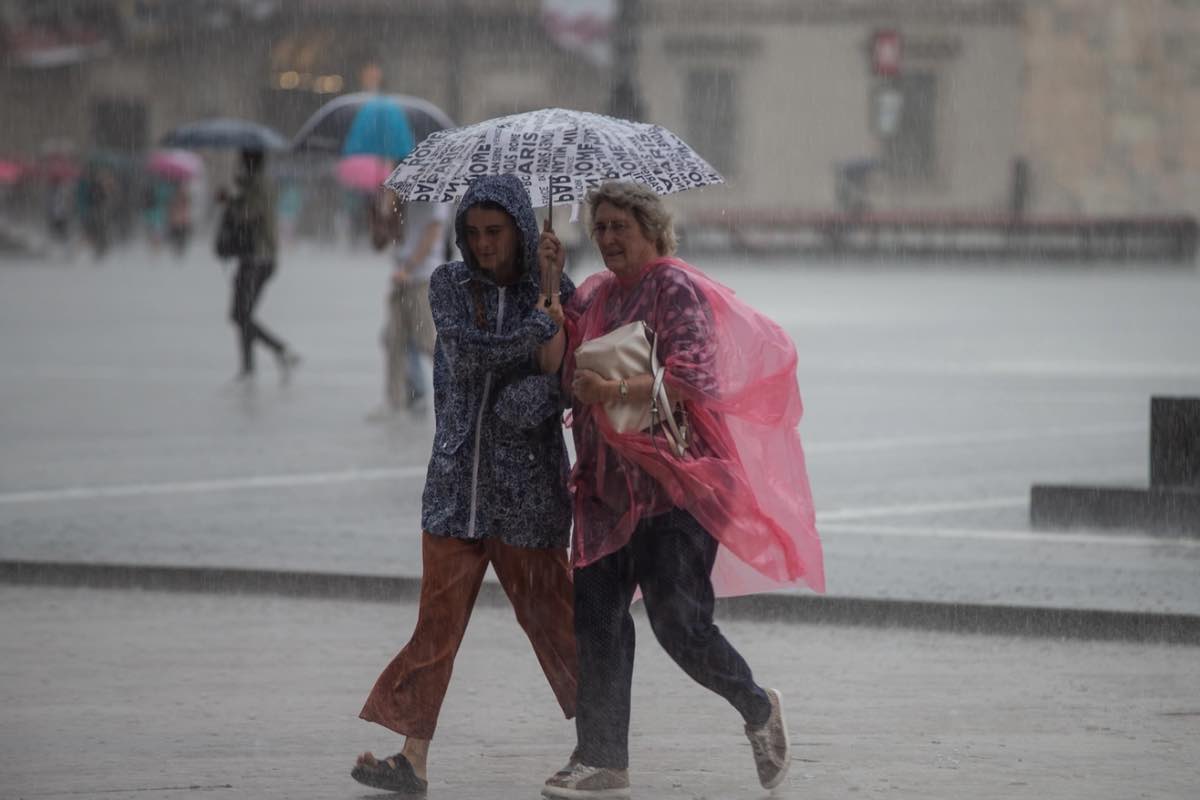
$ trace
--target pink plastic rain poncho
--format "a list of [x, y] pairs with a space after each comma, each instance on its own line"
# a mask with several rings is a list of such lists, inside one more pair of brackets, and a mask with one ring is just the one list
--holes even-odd
[[578, 289], [566, 311], [569, 345], [563, 380], [569, 387], [575, 372], [574, 347], [632, 321], [643, 320], [658, 334], [658, 357], [666, 368], [666, 384], [686, 401], [692, 433], [691, 449], [682, 461], [672, 456], [660, 432], [657, 445], [647, 432], [617, 434], [601, 406], [574, 405], [572, 422], [577, 458], [572, 480], [575, 497], [573, 560], [582, 567], [624, 547], [641, 519], [679, 507], [691, 513], [722, 545], [712, 574], [717, 595], [729, 596], [782, 588], [802, 581], [818, 592], [824, 591], [823, 559], [798, 430], [802, 407], [796, 376], [797, 355], [793, 344], [780, 327], [736, 298], [733, 292], [679, 259], [663, 258], [650, 263], [637, 278], [625, 284], [609, 271], [591, 277]]

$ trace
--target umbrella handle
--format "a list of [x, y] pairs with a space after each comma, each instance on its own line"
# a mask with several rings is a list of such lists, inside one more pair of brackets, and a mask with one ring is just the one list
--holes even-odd
[[[553, 223], [553, 201], [552, 194], [547, 193], [547, 198], [548, 202], [545, 229], [550, 232], [554, 232]], [[553, 282], [557, 285], [543, 287], [545, 291], [544, 307], [549, 308], [551, 305], [551, 298], [557, 294], [559, 288], [556, 281]]]

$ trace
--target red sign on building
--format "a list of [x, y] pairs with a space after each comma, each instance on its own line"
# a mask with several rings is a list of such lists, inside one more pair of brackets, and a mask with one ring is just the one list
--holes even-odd
[[872, 70], [875, 75], [882, 77], [893, 77], [899, 74], [902, 48], [900, 35], [898, 31], [892, 30], [882, 30], [875, 33], [872, 40], [871, 54], [872, 62]]

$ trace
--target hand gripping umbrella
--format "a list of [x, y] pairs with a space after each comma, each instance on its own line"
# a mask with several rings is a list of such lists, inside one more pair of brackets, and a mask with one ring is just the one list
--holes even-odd
[[523, 182], [535, 208], [563, 202], [581, 203], [589, 190], [608, 180], [633, 180], [662, 195], [724, 182], [723, 178], [700, 155], [670, 131], [660, 126], [567, 109], [551, 108], [493, 119], [465, 127], [434, 132], [421, 142], [400, 162], [385, 183], [402, 201], [459, 202], [473, 180], [484, 175], [514, 174]]

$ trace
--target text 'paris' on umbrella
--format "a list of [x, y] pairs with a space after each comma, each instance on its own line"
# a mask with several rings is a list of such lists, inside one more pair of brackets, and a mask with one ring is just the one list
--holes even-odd
[[662, 195], [724, 182], [720, 174], [678, 136], [661, 126], [568, 109], [552, 108], [502, 117], [455, 129], [434, 132], [415, 147], [397, 166], [385, 183], [402, 201], [435, 202], [459, 202], [473, 180], [484, 175], [514, 174], [523, 182], [534, 207], [552, 206], [556, 203], [582, 203], [588, 190], [610, 180], [633, 180]]
[[403, 201], [458, 202], [474, 179], [486, 175], [514, 174], [521, 179], [535, 207], [582, 202], [588, 190], [608, 180], [633, 180], [662, 195], [724, 182], [719, 173], [679, 137], [661, 126], [624, 120], [588, 112], [551, 108], [493, 119], [465, 127], [435, 132], [422, 141], [397, 166], [385, 183]]

